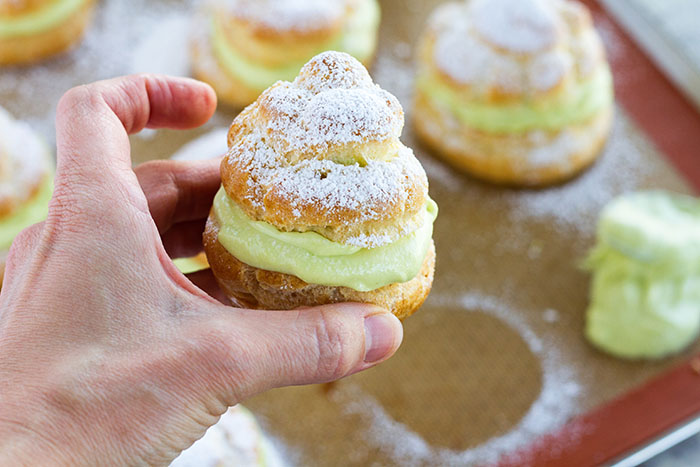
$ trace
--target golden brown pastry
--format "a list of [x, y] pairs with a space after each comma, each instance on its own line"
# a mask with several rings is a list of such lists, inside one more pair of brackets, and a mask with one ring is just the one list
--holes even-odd
[[0, 106], [0, 285], [4, 276], [5, 258], [14, 238], [25, 228], [44, 219], [46, 215], [52, 192], [53, 163], [44, 142], [25, 124], [15, 120]]
[[80, 40], [90, 20], [95, 0], [0, 0], [0, 65], [7, 65], [31, 63], [62, 52]]
[[419, 136], [440, 155], [456, 167], [476, 176], [497, 183], [535, 186], [560, 182], [576, 174], [595, 160], [609, 135], [613, 112], [612, 79], [600, 39], [593, 27], [589, 11], [578, 2], [567, 0], [468, 0], [441, 5], [430, 18], [427, 30], [420, 41], [419, 62], [414, 123]]
[[350, 53], [367, 65], [375, 53], [380, 12], [377, 0], [221, 0], [210, 6], [198, 22], [192, 50], [194, 76], [214, 86], [220, 100], [237, 107], [242, 107], [251, 103], [267, 88], [279, 80], [293, 80], [303, 65], [317, 53], [327, 50], [336, 50]]
[[392, 311], [400, 318], [408, 317], [423, 303], [431, 288], [435, 258], [431, 229], [438, 209], [428, 195], [427, 176], [411, 150], [398, 140], [403, 126], [403, 111], [395, 97], [375, 85], [362, 65], [348, 54], [327, 51], [311, 60], [293, 82], [277, 82], [234, 120], [228, 135], [229, 150], [221, 165], [223, 188], [216, 197], [204, 236], [205, 250], [212, 269], [222, 289], [238, 305], [271, 309], [283, 309], [347, 301], [374, 303]]

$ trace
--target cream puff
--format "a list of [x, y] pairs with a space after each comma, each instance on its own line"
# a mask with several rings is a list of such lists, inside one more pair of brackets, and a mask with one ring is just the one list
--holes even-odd
[[64, 51], [80, 40], [90, 20], [95, 0], [0, 0], [0, 65], [26, 64], [40, 60]]
[[221, 101], [237, 107], [243, 107], [251, 103], [267, 88], [279, 80], [293, 81], [303, 65], [316, 54], [328, 50], [336, 50], [349, 53], [367, 65], [373, 57], [376, 49], [380, 10], [377, 0], [219, 0], [208, 8], [198, 22], [192, 48], [194, 77], [212, 85]]
[[293, 82], [281, 81], [272, 86], [234, 120], [228, 135], [228, 151], [221, 165], [222, 188], [217, 195], [204, 234], [205, 252], [222, 290], [238, 305], [268, 309], [284, 309], [346, 301], [373, 303], [392, 311], [401, 319], [410, 315], [425, 301], [432, 284], [435, 256], [432, 232], [438, 206], [429, 198], [427, 176], [411, 150], [398, 140], [404, 123], [403, 111], [396, 98], [373, 83], [366, 69], [349, 54], [325, 51], [307, 63]]
[[183, 452], [171, 463], [170, 467], [280, 467], [285, 465], [279, 453], [263, 432], [253, 414], [240, 404], [229, 409], [214, 426], [209, 429], [204, 436]]
[[13, 119], [6, 110], [0, 107], [0, 285], [4, 274], [6, 257], [15, 236], [28, 226], [43, 221], [47, 214], [48, 203], [52, 195], [53, 185], [53, 163], [47, 147], [28, 125]]
[[420, 41], [414, 124], [419, 136], [442, 157], [456, 167], [478, 177], [492, 182], [530, 186], [544, 185], [566, 180], [592, 163], [600, 152], [610, 132], [614, 104], [611, 74], [600, 38], [592, 25], [590, 13], [582, 4], [569, 0], [468, 0], [441, 5], [430, 18], [428, 26]]

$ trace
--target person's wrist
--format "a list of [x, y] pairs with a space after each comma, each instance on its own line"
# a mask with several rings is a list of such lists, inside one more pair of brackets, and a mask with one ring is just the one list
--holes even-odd
[[[77, 449], [71, 449], [64, 437], [56, 435], [60, 425], [55, 421], [56, 414], [46, 409], [43, 404], [32, 398], [27, 391], [16, 401], [10, 400], [9, 394], [5, 393], [0, 399], [0, 465], [75, 465]], [[68, 433], [64, 430], [64, 436]]]
[[68, 463], [61, 450], [49, 445], [46, 439], [41, 435], [20, 422], [14, 422], [0, 421], [0, 465], [6, 466], [23, 465], [36, 465], [61, 464]]

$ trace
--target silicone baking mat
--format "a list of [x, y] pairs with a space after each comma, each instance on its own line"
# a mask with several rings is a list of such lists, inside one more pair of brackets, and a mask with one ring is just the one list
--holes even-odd
[[[429, 13], [440, 1], [384, 0], [380, 47], [372, 72], [376, 81], [398, 97], [406, 110], [405, 143], [413, 147], [429, 175], [432, 195], [441, 207], [435, 230], [438, 260], [433, 292], [422, 310], [405, 322], [405, 340], [397, 355], [385, 364], [332, 385], [278, 389], [246, 401], [289, 458], [299, 465], [448, 465], [514, 463], [582, 465], [606, 461], [700, 411], [700, 378], [685, 365], [668, 372], [700, 349], [700, 344], [677, 357], [657, 362], [625, 362], [601, 354], [587, 344], [582, 334], [590, 277], [578, 266], [593, 242], [596, 219], [603, 204], [622, 192], [645, 188], [660, 188], [683, 192], [692, 191], [674, 167], [700, 187], [700, 168], [696, 152], [700, 144], [700, 118], [629, 40], [591, 3], [614, 69], [618, 104], [613, 134], [599, 162], [572, 182], [541, 191], [497, 188], [460, 175], [434, 157], [415, 139], [411, 128], [414, 43]], [[84, 43], [69, 54], [37, 67], [0, 70], [0, 102], [16, 115], [27, 120], [53, 140], [53, 112], [59, 96], [72, 85], [141, 70], [187, 74], [186, 41], [194, 1], [104, 0]], [[204, 129], [186, 132], [160, 131], [132, 137], [134, 162], [167, 157], [188, 141], [212, 129], [229, 124], [235, 113], [223, 108]], [[209, 151], [211, 143], [198, 146]]]

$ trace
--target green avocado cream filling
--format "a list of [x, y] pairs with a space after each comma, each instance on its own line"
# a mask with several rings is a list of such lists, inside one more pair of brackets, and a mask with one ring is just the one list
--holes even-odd
[[31, 35], [43, 32], [51, 29], [57, 26], [66, 20], [80, 8], [84, 4], [86, 0], [58, 0], [46, 6], [23, 15], [19, 15], [15, 17], [0, 17], [0, 38], [5, 38]]
[[45, 220], [48, 212], [48, 205], [52, 195], [53, 189], [53, 181], [52, 177], [47, 177], [33, 198], [25, 205], [20, 207], [14, 212], [4, 219], [0, 219], [0, 250], [5, 251], [9, 249], [15, 237], [24, 229], [32, 225]]
[[554, 130], [586, 120], [613, 102], [612, 76], [607, 65], [601, 67], [592, 77], [586, 80], [570, 84], [568, 88], [540, 101], [524, 102], [502, 105], [496, 105], [465, 98], [435, 77], [428, 74], [420, 77], [418, 81], [418, 87], [433, 102], [446, 109], [464, 124], [479, 130], [496, 133], [516, 133], [539, 129]]
[[178, 269], [184, 274], [188, 274], [196, 272], [207, 268], [208, 267], [196, 258], [177, 258], [172, 261]]
[[376, 45], [376, 30], [378, 26], [380, 15], [380, 11], [377, 0], [363, 0], [355, 14], [349, 20], [344, 30], [336, 37], [321, 45], [315, 53], [301, 61], [294, 61], [282, 66], [270, 67], [253, 62], [241, 54], [229, 44], [220, 22], [214, 17], [212, 21], [212, 47], [216, 56], [223, 67], [238, 80], [250, 88], [261, 92], [279, 80], [293, 81], [307, 61], [318, 53], [328, 50], [335, 50], [345, 52], [362, 61], [369, 59]]
[[390, 244], [371, 249], [356, 247], [334, 242], [315, 232], [283, 232], [264, 222], [252, 220], [227, 196], [222, 188], [215, 197], [214, 212], [221, 225], [218, 239], [225, 249], [242, 262], [257, 268], [293, 275], [309, 283], [331, 286], [344, 286], [359, 291], [370, 291], [394, 283], [402, 283], [411, 280], [419, 273], [431, 243], [433, 225], [438, 209], [434, 201], [429, 200], [425, 208], [425, 221], [416, 231]]
[[697, 336], [700, 329], [700, 200], [684, 195], [656, 191], [629, 194], [616, 199], [604, 209], [598, 227], [598, 240], [586, 263], [593, 273], [590, 307], [587, 312], [586, 335], [594, 345], [617, 356], [628, 358], [659, 358], [682, 350]]

